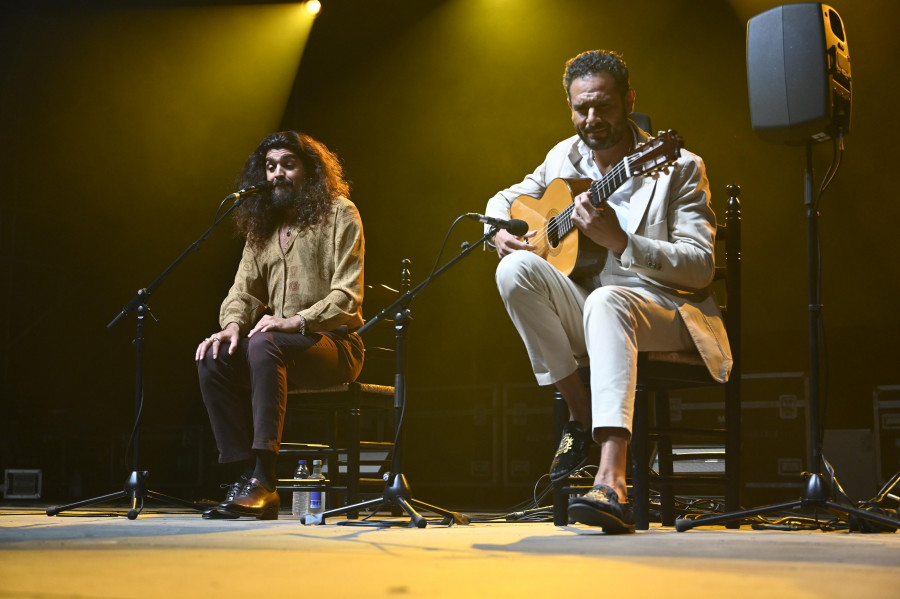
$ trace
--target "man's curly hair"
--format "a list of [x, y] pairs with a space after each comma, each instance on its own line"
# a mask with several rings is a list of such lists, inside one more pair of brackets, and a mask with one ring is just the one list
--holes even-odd
[[248, 196], [235, 211], [234, 216], [238, 232], [251, 247], [261, 247], [284, 221], [285, 216], [292, 219], [296, 216], [296, 222], [301, 231], [319, 223], [328, 212], [334, 200], [340, 196], [349, 197], [349, 184], [344, 177], [339, 158], [323, 144], [309, 136], [295, 131], [286, 131], [268, 135], [248, 158], [236, 183], [237, 189], [243, 189], [266, 180], [266, 154], [273, 149], [289, 150], [301, 160], [304, 168], [304, 178], [298, 199], [288, 210], [287, 215], [271, 208], [271, 190]]
[[582, 53], [567, 61], [563, 83], [569, 97], [572, 82], [576, 79], [597, 75], [604, 72], [608, 73], [612, 76], [618, 92], [624, 97], [630, 89], [628, 69], [621, 55], [614, 51], [596, 50]]

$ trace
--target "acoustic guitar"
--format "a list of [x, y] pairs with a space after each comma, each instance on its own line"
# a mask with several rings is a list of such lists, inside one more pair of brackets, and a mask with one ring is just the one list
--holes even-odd
[[581, 270], [597, 267], [602, 268], [606, 255], [606, 250], [586, 238], [579, 232], [572, 234], [576, 229], [571, 219], [575, 197], [585, 191], [590, 191], [590, 202], [597, 208], [631, 177], [642, 175], [656, 176], [680, 157], [680, 151], [683, 147], [683, 139], [672, 129], [642, 143], [634, 153], [624, 158], [601, 180], [557, 178], [551, 182], [540, 199], [523, 194], [515, 199], [510, 210], [511, 218], [525, 220], [530, 229], [538, 232], [527, 242], [537, 247], [536, 254], [547, 260], [563, 274], [575, 278]]

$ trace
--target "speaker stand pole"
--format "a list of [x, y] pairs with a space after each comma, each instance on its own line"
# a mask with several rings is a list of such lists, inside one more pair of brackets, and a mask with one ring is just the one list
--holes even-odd
[[793, 501], [719, 515], [701, 517], [696, 519], [680, 519], [676, 521], [676, 531], [682, 532], [698, 526], [731, 523], [759, 515], [790, 510], [800, 507], [826, 511], [834, 515], [852, 516], [900, 529], [900, 520], [895, 519], [834, 501], [822, 471], [822, 436], [820, 432], [820, 399], [821, 355], [820, 338], [821, 308], [819, 293], [819, 244], [818, 211], [814, 196], [813, 175], [812, 142], [806, 141], [805, 202], [807, 213], [807, 253], [808, 271], [810, 390], [809, 403], [809, 436], [812, 446], [810, 469], [815, 471], [807, 474], [801, 498]]

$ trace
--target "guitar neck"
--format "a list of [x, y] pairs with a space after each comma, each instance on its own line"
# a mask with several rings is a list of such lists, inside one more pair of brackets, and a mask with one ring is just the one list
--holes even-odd
[[[627, 166], [627, 157], [621, 161], [605, 176], [599, 180], [594, 180], [589, 187], [590, 199], [593, 206], [597, 207], [604, 202], [630, 177]], [[574, 229], [574, 225], [570, 219], [574, 209], [574, 203], [572, 203], [551, 220], [550, 225], [554, 230], [554, 234], [559, 240]]]
[[607, 200], [630, 176], [628, 171], [627, 164], [628, 157], [621, 160], [606, 176], [599, 180], [593, 181], [590, 187], [590, 195], [591, 203], [596, 207]]
[[651, 138], [642, 140], [633, 153], [625, 157], [599, 180], [588, 183], [589, 179], [567, 178], [557, 178], [550, 182], [540, 198], [522, 194], [511, 204], [510, 213], [513, 218], [526, 221], [535, 234], [530, 241], [538, 255], [546, 259], [561, 272], [568, 276], [577, 271], [581, 273], [596, 267], [602, 268], [606, 257], [606, 250], [593, 243], [579, 244], [578, 235], [569, 235], [576, 228], [572, 220], [577, 195], [585, 190], [589, 191], [589, 201], [597, 209], [632, 177], [654, 176], [658, 172], [668, 173], [671, 166], [679, 159], [685, 141], [672, 129]]

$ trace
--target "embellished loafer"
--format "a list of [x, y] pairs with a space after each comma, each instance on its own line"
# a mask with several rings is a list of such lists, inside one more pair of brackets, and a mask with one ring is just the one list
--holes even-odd
[[623, 534], [635, 532], [634, 519], [632, 507], [629, 503], [620, 503], [617, 493], [607, 485], [600, 484], [595, 486], [584, 495], [569, 500], [568, 512], [570, 520], [591, 526], [601, 527], [606, 534]]
[[214, 507], [207, 510], [202, 513], [202, 518], [207, 519], [235, 519], [239, 517], [219, 510], [225, 505], [233, 501], [240, 493], [244, 485], [247, 484], [247, 479], [242, 476], [241, 480], [231, 484], [223, 484], [220, 486], [226, 490], [225, 498], [221, 503]]
[[251, 478], [249, 482], [243, 486], [237, 496], [230, 502], [221, 504], [217, 510], [236, 517], [244, 516], [253, 517], [263, 520], [277, 520], [280, 507], [280, 498], [277, 490], [269, 491], [262, 486], [257, 479]]
[[566, 478], [584, 464], [587, 460], [591, 440], [590, 436], [577, 421], [569, 421], [563, 429], [559, 446], [550, 467], [549, 475], [551, 482], [556, 483]]

